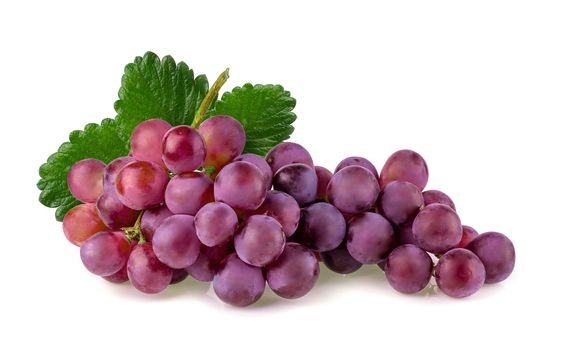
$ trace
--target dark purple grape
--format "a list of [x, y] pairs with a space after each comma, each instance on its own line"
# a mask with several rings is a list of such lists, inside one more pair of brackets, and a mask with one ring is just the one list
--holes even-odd
[[180, 214], [195, 215], [201, 207], [210, 202], [214, 201], [213, 184], [210, 178], [203, 173], [195, 172], [190, 172], [177, 175], [172, 178], [166, 188], [165, 193], [165, 204], [173, 214]]
[[308, 293], [314, 286], [319, 276], [320, 270], [318, 261], [312, 251], [302, 245], [295, 243], [287, 243], [283, 252], [276, 261], [272, 262], [266, 269], [266, 276], [269, 287], [278, 295], [284, 298], [293, 299], [301, 297]]
[[99, 276], [109, 276], [118, 272], [127, 262], [131, 249], [129, 242], [125, 237], [122, 232], [104, 231], [96, 234], [84, 242], [80, 249], [80, 253], [81, 259], [85, 267], [91, 272]]
[[140, 161], [144, 161], [153, 162], [159, 165], [164, 166], [162, 158], [161, 148], [163, 137], [172, 126], [167, 122], [161, 119], [151, 119], [142, 122], [134, 128], [130, 141], [131, 149], [131, 153], [133, 157]]
[[414, 184], [422, 191], [425, 187], [428, 181], [428, 168], [423, 158], [416, 152], [409, 150], [401, 150], [396, 152], [389, 157], [381, 171], [379, 182], [382, 188], [391, 181], [400, 180], [409, 182]]
[[203, 165], [206, 155], [205, 143], [199, 132], [190, 126], [182, 125], [174, 127], [167, 132], [162, 140], [162, 160], [168, 169], [176, 174], [180, 174], [194, 171]]
[[273, 173], [271, 168], [263, 157], [255, 154], [247, 153], [248, 154], [243, 154], [237, 157], [234, 161], [244, 161], [249, 162], [255, 165], [261, 171], [268, 190], [271, 189], [272, 183]]
[[460, 248], [456, 248], [449, 251], [440, 257], [435, 269], [435, 277], [438, 287], [447, 295], [452, 297], [461, 298], [469, 296], [475, 293], [483, 286], [486, 276], [486, 272], [483, 264], [475, 254], [468, 250]]
[[385, 262], [384, 270], [389, 284], [396, 290], [402, 293], [409, 294], [419, 292], [427, 286], [431, 277], [433, 264], [431, 258], [425, 251], [414, 245], [406, 244], [395, 248], [389, 255]]
[[156, 230], [160, 225], [164, 219], [173, 215], [174, 215], [165, 205], [153, 208], [146, 210], [143, 214], [141, 219], [141, 223], [140, 227], [146, 241], [152, 241], [152, 238]]
[[132, 226], [136, 221], [140, 212], [126, 206], [120, 201], [115, 192], [115, 189], [107, 187], [97, 201], [96, 206], [99, 216], [106, 226], [115, 230]]
[[243, 127], [241, 123], [230, 116], [219, 115], [208, 118], [200, 125], [198, 130], [204, 139], [207, 152], [204, 167], [213, 167], [218, 170], [222, 169], [225, 165], [229, 163], [243, 152], [246, 141], [246, 135]]
[[290, 195], [302, 206], [309, 204], [314, 201], [315, 201], [317, 193], [317, 184], [318, 180], [314, 168], [305, 164], [297, 163], [295, 164], [285, 165], [276, 172], [273, 181], [274, 187], [276, 190], [284, 192]]
[[265, 280], [261, 268], [249, 265], [240, 260], [236, 254], [234, 253], [229, 255], [220, 263], [213, 280], [213, 288], [215, 293], [222, 301], [235, 306], [247, 306], [257, 301], [263, 294], [265, 287]]
[[323, 262], [331, 271], [341, 274], [349, 274], [354, 272], [358, 270], [362, 265], [361, 263], [354, 259], [348, 251], [345, 243], [343, 243], [335, 249], [325, 252], [320, 252], [320, 255]]
[[410, 244], [418, 245], [414, 237], [412, 229], [413, 224], [414, 220], [410, 220], [410, 221], [396, 227], [395, 232], [396, 237], [397, 245]]
[[368, 169], [377, 179], [379, 176], [378, 172], [375, 166], [368, 160], [362, 157], [354, 156], [346, 158], [339, 163], [335, 170], [335, 174], [336, 173], [340, 170], [348, 166], [357, 165], [357, 166], [361, 166], [367, 169]]
[[326, 200], [327, 194], [327, 187], [333, 175], [329, 170], [323, 167], [319, 166], [315, 166], [316, 173], [318, 182], [316, 200]]
[[81, 160], [72, 165], [67, 176], [67, 185], [72, 195], [77, 199], [85, 203], [94, 203], [103, 192], [103, 175], [105, 167], [104, 163], [96, 159], [90, 158]]
[[380, 191], [379, 185], [374, 175], [368, 170], [360, 166], [353, 165], [343, 168], [334, 174], [327, 188], [327, 197], [330, 202], [342, 212], [352, 214], [357, 214], [367, 211], [374, 206]]
[[386, 259], [382, 259], [377, 265], [383, 272], [385, 271], [386, 261]]
[[358, 262], [365, 264], [376, 264], [389, 254], [395, 243], [395, 237], [392, 226], [389, 221], [379, 214], [369, 212], [354, 216], [348, 223], [347, 230], [347, 241], [346, 245], [349, 252]]
[[456, 210], [455, 204], [449, 196], [442, 192], [437, 190], [429, 190], [422, 193], [424, 201], [424, 205], [427, 206], [431, 204], [435, 204], [435, 203], [447, 205], [451, 207], [452, 209]]
[[116, 180], [116, 192], [121, 202], [128, 207], [135, 210], [141, 210], [149, 208], [162, 203], [164, 200], [164, 195], [165, 189], [169, 181], [169, 177], [163, 168], [155, 163], [140, 161], [135, 161], [124, 166], [117, 175]]
[[237, 253], [241, 260], [251, 265], [261, 267], [265, 266], [276, 259], [283, 251], [286, 240], [281, 226], [278, 221], [271, 217], [263, 215], [254, 215], [249, 217], [243, 224], [239, 232], [234, 238], [234, 245]]
[[193, 264], [185, 269], [191, 276], [197, 280], [207, 282], [212, 281], [217, 268], [220, 262], [234, 250], [231, 242], [229, 243], [213, 247], [201, 246], [200, 255], [194, 264]]
[[462, 236], [462, 226], [459, 218], [455, 211], [449, 206], [441, 204], [433, 204], [424, 208], [416, 217], [413, 223], [413, 232], [414, 238], [420, 247], [430, 252], [437, 254], [442, 254], [449, 250], [458, 246]]
[[199, 210], [195, 217], [196, 234], [202, 244], [211, 247], [223, 244], [231, 240], [238, 225], [238, 218], [235, 211], [231, 207], [224, 203], [220, 202], [214, 202], [212, 203], [208, 203]]
[[127, 264], [125, 264], [119, 271], [114, 274], [107, 276], [103, 276], [102, 278], [109, 282], [118, 284], [126, 282], [129, 280], [127, 270]]
[[462, 227], [462, 237], [460, 243], [458, 244], [458, 248], [466, 248], [467, 245], [477, 236], [478, 236], [478, 232], [470, 226], [464, 225]]
[[404, 181], [392, 181], [386, 185], [379, 199], [379, 206], [386, 218], [397, 225], [401, 225], [415, 217], [424, 203], [421, 191], [412, 183]]
[[173, 273], [170, 284], [171, 285], [177, 284], [183, 281], [187, 278], [189, 274], [188, 273], [185, 269], [173, 269]]
[[290, 237], [295, 232], [298, 226], [300, 218], [300, 208], [296, 200], [291, 196], [286, 193], [278, 191], [268, 191], [264, 203], [253, 213], [256, 214], [267, 215], [277, 220], [282, 226], [285, 236]]
[[343, 242], [346, 232], [346, 225], [344, 217], [338, 209], [328, 203], [320, 202], [303, 209], [302, 211], [299, 229], [300, 237], [301, 242], [311, 249], [321, 252], [333, 250]]
[[81, 246], [83, 242], [98, 232], [108, 230], [108, 228], [100, 218], [97, 212], [95, 204], [89, 203], [78, 205], [67, 212], [63, 220], [63, 230], [66, 237], [73, 245]]
[[151, 243], [144, 243], [134, 247], [129, 257], [127, 265], [129, 279], [135, 288], [142, 292], [150, 294], [156, 294], [166, 289], [172, 279], [172, 269], [162, 263], [155, 255]]
[[214, 196], [217, 201], [223, 202], [235, 209], [250, 210], [256, 210], [263, 202], [266, 195], [267, 189], [262, 172], [256, 166], [251, 163], [243, 161], [237, 161], [227, 165], [220, 171], [216, 177], [214, 185]]
[[196, 235], [194, 224], [194, 218], [189, 215], [176, 214], [163, 220], [161, 224], [154, 233], [152, 243], [154, 252], [159, 260], [168, 266], [174, 269], [180, 269], [185, 268], [193, 264], [196, 260], [200, 252], [200, 242]]
[[286, 165], [297, 163], [305, 164], [313, 168], [314, 164], [312, 158], [307, 150], [299, 144], [291, 142], [284, 142], [275, 146], [267, 153], [266, 158], [267, 163], [269, 164], [274, 174], [276, 174], [279, 169]]
[[489, 232], [478, 235], [466, 248], [475, 253], [484, 265], [486, 273], [486, 283], [497, 283], [506, 279], [513, 271], [515, 264], [515, 249], [512, 242], [503, 234], [496, 232]]

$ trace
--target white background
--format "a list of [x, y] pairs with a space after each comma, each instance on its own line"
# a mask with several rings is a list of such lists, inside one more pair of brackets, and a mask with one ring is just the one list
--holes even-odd
[[[569, 1], [403, 1], [296, 3], [292, 1], [272, 2], [204, 1], [66, 2], [54, 1], [4, 1], [0, 6], [0, 85], [2, 129], [2, 247], [0, 255], [0, 349], [107, 349], [111, 348], [150, 349], [294, 349], [298, 348], [396, 349], [409, 348], [474, 349], [569, 348], [570, 237], [569, 214], [570, 205], [571, 27], [571, 9]], [[514, 242], [518, 256], [514, 273], [504, 283], [484, 287], [477, 295], [461, 301], [440, 295], [403, 296], [392, 290], [376, 266], [346, 277], [335, 275], [323, 268], [317, 287], [307, 296], [297, 301], [279, 300], [268, 288], [262, 301], [250, 308], [238, 309], [219, 303], [207, 285], [188, 281], [157, 296], [145, 296], [127, 285], [115, 286], [89, 274], [80, 263], [78, 249], [67, 242], [52, 210], [38, 204], [37, 169], [72, 130], [114, 115], [113, 107], [124, 65], [148, 50], [185, 61], [198, 73], [206, 73], [212, 80], [229, 65], [231, 77], [224, 90], [246, 83], [282, 83], [297, 99], [294, 140], [308, 147], [316, 163], [332, 169], [344, 156], [363, 155], [380, 167], [392, 151], [410, 147], [425, 156], [432, 174], [428, 187], [446, 191], [456, 202], [462, 221], [482, 231], [495, 230], [506, 233]]]

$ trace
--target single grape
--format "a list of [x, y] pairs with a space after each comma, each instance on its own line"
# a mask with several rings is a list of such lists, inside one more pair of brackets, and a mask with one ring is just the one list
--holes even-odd
[[406, 181], [414, 184], [422, 191], [425, 187], [428, 181], [428, 170], [425, 160], [417, 153], [410, 150], [401, 150], [396, 152], [389, 157], [381, 171], [379, 183], [380, 183], [381, 189], [391, 181], [398, 180]]
[[120, 170], [126, 165], [132, 162], [137, 160], [132, 157], [119, 157], [109, 163], [105, 168], [103, 178], [103, 182], [104, 192], [108, 190], [115, 191], [116, 177]]
[[170, 284], [171, 285], [177, 284], [183, 281], [187, 278], [189, 274], [188, 273], [185, 269], [173, 269], [173, 274], [171, 279]]
[[105, 164], [97, 159], [90, 158], [81, 160], [72, 165], [67, 176], [67, 182], [69, 190], [76, 199], [85, 203], [94, 203], [103, 191], [103, 173], [105, 168]]
[[435, 269], [435, 279], [438, 286], [445, 294], [452, 297], [461, 298], [469, 296], [475, 293], [483, 286], [486, 276], [486, 272], [484, 266], [480, 260], [475, 254], [468, 250], [460, 248], [456, 248], [449, 251], [440, 257]]
[[255, 214], [266, 215], [274, 218], [280, 223], [286, 237], [290, 237], [296, 230], [298, 226], [300, 218], [300, 208], [296, 200], [291, 196], [286, 193], [278, 191], [268, 191], [265, 199], [262, 205], [252, 213]]
[[274, 187], [276, 190], [284, 192], [292, 196], [301, 207], [315, 201], [317, 193], [317, 184], [318, 180], [314, 168], [304, 164], [299, 163], [282, 166], [276, 173], [273, 180]]
[[128, 259], [131, 249], [130, 243], [125, 237], [123, 233], [119, 231], [104, 231], [98, 233], [86, 240], [80, 249], [80, 257], [85, 267], [91, 272], [99, 276], [109, 276], [114, 274], [121, 270], [125, 265]]
[[215, 293], [222, 301], [235, 306], [245, 306], [255, 303], [262, 295], [265, 288], [265, 280], [261, 268], [252, 266], [245, 263], [239, 259], [236, 253], [232, 253], [222, 260], [213, 279], [213, 288]]
[[199, 210], [195, 217], [196, 234], [201, 243], [209, 247], [220, 245], [231, 240], [238, 225], [238, 218], [234, 210], [226, 204], [221, 202], [215, 202], [211, 203], [208, 203]]
[[196, 235], [194, 224], [194, 218], [189, 215], [176, 214], [163, 220], [161, 224], [154, 233], [152, 243], [154, 252], [158, 259], [166, 265], [174, 269], [180, 269], [185, 268], [193, 264], [196, 260], [200, 252], [200, 243]]
[[489, 232], [478, 235], [466, 248], [475, 253], [484, 265], [486, 273], [486, 277], [485, 282], [490, 284], [500, 282], [506, 279], [513, 271], [515, 264], [515, 250], [512, 242], [503, 234], [496, 232]]
[[180, 174], [194, 171], [203, 165], [206, 155], [205, 143], [200, 134], [197, 130], [188, 126], [182, 125], [170, 129], [164, 136], [162, 140], [162, 160], [168, 169], [176, 174]]
[[287, 243], [283, 252], [276, 261], [272, 262], [266, 269], [266, 276], [269, 287], [278, 295], [283, 298], [294, 299], [304, 296], [312, 289], [317, 281], [320, 272], [319, 263], [313, 252], [299, 243]]
[[452, 209], [456, 210], [455, 204], [449, 196], [442, 192], [437, 190], [429, 190], [422, 193], [424, 201], [424, 205], [426, 206], [437, 203], [447, 205], [451, 207]]
[[404, 181], [397, 181], [399, 180], [390, 182], [386, 185], [379, 199], [379, 207], [386, 218], [396, 225], [400, 225], [410, 220], [415, 218], [424, 203], [422, 193], [414, 184]]
[[403, 224], [397, 226], [395, 230], [397, 245], [410, 244], [418, 245], [414, 237], [412, 229], [414, 220], [409, 220], [411, 221], [408, 221]]
[[291, 142], [283, 142], [273, 147], [266, 155], [266, 161], [270, 166], [274, 175], [276, 174], [279, 169], [286, 165], [297, 163], [305, 164], [313, 168], [314, 164], [312, 158], [307, 150], [299, 144]]
[[324, 264], [330, 269], [330, 270], [340, 274], [349, 274], [354, 272], [358, 270], [362, 265], [359, 261], [355, 260], [347, 250], [346, 243], [342, 243], [341, 245], [334, 249], [330, 251], [324, 252], [319, 252]]
[[73, 208], [67, 212], [63, 220], [63, 230], [66, 237], [70, 242], [77, 246], [81, 246], [83, 242], [98, 232], [108, 230], [108, 228], [100, 218], [97, 212], [95, 204], [87, 203], [89, 204], [81, 204]]
[[244, 161], [249, 162], [255, 165], [262, 172], [264, 180], [268, 190], [271, 189], [272, 183], [273, 174], [272, 170], [264, 158], [258, 155], [249, 153], [247, 154], [243, 154], [237, 157], [234, 161]]
[[352, 214], [356, 214], [367, 211], [372, 208], [376, 201], [380, 191], [379, 185], [374, 175], [368, 170], [360, 166], [353, 165], [345, 167], [334, 174], [327, 188], [327, 197], [330, 202], [342, 212]]
[[261, 172], [256, 166], [251, 163], [243, 161], [238, 161], [227, 165], [223, 168], [216, 177], [214, 184], [214, 196], [216, 201], [224, 202], [235, 209], [254, 210], [258, 208], [264, 201], [267, 189]]
[[319, 202], [312, 205], [302, 210], [299, 228], [301, 242], [311, 249], [321, 252], [330, 251], [338, 247], [344, 240], [346, 232], [346, 223], [344, 218], [340, 211], [329, 203]]
[[103, 276], [102, 278], [108, 281], [108, 282], [120, 284], [121, 283], [127, 282], [129, 280], [127, 270], [127, 264], [124, 264], [124, 265], [119, 271], [114, 274], [107, 276]]
[[235, 119], [229, 116], [220, 115], [211, 117], [206, 120], [199, 126], [198, 130], [204, 139], [207, 152], [204, 167], [213, 167], [219, 170], [242, 153], [246, 142], [246, 135], [243, 126]]
[[462, 237], [460, 243], [458, 244], [458, 248], [466, 248], [467, 245], [477, 236], [478, 236], [478, 232], [470, 226], [464, 225], [462, 227]]
[[112, 229], [117, 230], [126, 227], [132, 226], [136, 222], [139, 212], [126, 206], [120, 201], [113, 188], [105, 188], [104, 193], [99, 198], [96, 203], [97, 213], [106, 226]]
[[205, 282], [212, 281], [216, 272], [219, 263], [228, 255], [233, 252], [233, 246], [231, 241], [222, 245], [212, 247], [208, 247], [204, 245], [201, 245], [200, 254], [195, 263], [185, 269], [191, 276], [197, 280]]
[[395, 244], [395, 236], [392, 226], [389, 221], [385, 219], [382, 215], [370, 212], [366, 212], [355, 216], [348, 222], [347, 229], [347, 241], [346, 245], [349, 252], [358, 262], [365, 264], [376, 264], [388, 255]]
[[173, 214], [179, 214], [196, 215], [200, 208], [210, 202], [214, 201], [214, 197], [213, 193], [214, 189], [213, 182], [206, 174], [198, 172], [190, 172], [177, 175], [172, 178], [168, 184], [165, 191], [165, 204]]
[[171, 268], [162, 263], [156, 256], [150, 243], [144, 243], [134, 247], [129, 257], [127, 265], [128, 277], [134, 287], [142, 292], [150, 294], [156, 294], [166, 289], [171, 282], [173, 273]]
[[457, 247], [460, 242], [462, 235], [462, 226], [459, 218], [455, 211], [449, 206], [441, 204], [432, 204], [422, 209], [413, 222], [413, 234], [414, 238], [420, 247], [430, 252], [437, 254], [441, 254], [453, 248]]
[[317, 177], [317, 192], [316, 199], [318, 200], [325, 201], [327, 196], [326, 190], [329, 183], [333, 175], [329, 170], [323, 167], [319, 166], [315, 166], [315, 169]]
[[164, 166], [161, 149], [162, 141], [164, 136], [172, 126], [167, 122], [161, 119], [151, 119], [142, 122], [134, 128], [130, 141], [131, 149], [131, 153], [133, 157], [140, 161], [144, 161], [153, 162], [159, 165]]
[[146, 210], [142, 215], [140, 227], [146, 241], [150, 242], [156, 230], [160, 225], [164, 219], [173, 215], [174, 215], [167, 207], [163, 205], [163, 206], [151, 208]]
[[433, 265], [431, 258], [424, 250], [414, 245], [406, 244], [397, 247], [391, 252], [385, 262], [384, 270], [389, 284], [396, 290], [402, 293], [409, 294], [415, 293], [420, 291], [426, 287], [431, 277]]
[[278, 221], [271, 217], [263, 215], [254, 215], [247, 218], [243, 224], [239, 232], [234, 238], [234, 245], [237, 253], [241, 260], [251, 265], [261, 267], [265, 266], [276, 259], [282, 252], [285, 246], [285, 236], [281, 226]]
[[357, 166], [361, 166], [365, 168], [370, 171], [377, 178], [379, 177], [378, 172], [375, 166], [368, 160], [362, 157], [354, 156], [346, 158], [339, 163], [335, 170], [335, 174], [336, 173], [340, 170], [348, 166], [357, 165]]
[[117, 175], [116, 180], [116, 192], [121, 202], [128, 207], [135, 210], [143, 210], [162, 203], [164, 200], [164, 195], [165, 189], [169, 181], [169, 177], [165, 171], [155, 163], [140, 161], [135, 161], [124, 166]]

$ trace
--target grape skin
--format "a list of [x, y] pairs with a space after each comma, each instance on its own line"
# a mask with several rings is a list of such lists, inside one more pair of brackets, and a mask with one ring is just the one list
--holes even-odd
[[185, 269], [173, 269], [173, 272], [171, 280], [169, 284], [172, 285], [177, 284], [183, 281], [187, 278], [189, 274], [188, 273]]
[[424, 203], [426, 206], [437, 203], [446, 205], [450, 206], [453, 210], [456, 210], [456, 207], [454, 203], [450, 197], [444, 193], [440, 191], [436, 190], [427, 190], [429, 191], [424, 191], [422, 194], [424, 201]]
[[515, 249], [511, 240], [501, 233], [495, 232], [489, 232], [478, 235], [466, 248], [475, 253], [484, 265], [486, 273], [486, 278], [485, 283], [491, 284], [500, 282], [506, 279], [513, 271], [515, 264]]
[[346, 243], [342, 243], [341, 245], [334, 249], [326, 252], [319, 252], [324, 264], [330, 269], [330, 270], [339, 274], [350, 274], [360, 269], [363, 264], [356, 260], [355, 260], [347, 250]]
[[455, 211], [449, 206], [441, 204], [432, 204], [422, 209], [413, 222], [413, 234], [414, 238], [420, 247], [430, 252], [437, 254], [442, 254], [449, 250], [458, 246], [462, 237], [462, 226], [459, 218]]
[[478, 257], [470, 251], [462, 248], [457, 248], [449, 251], [440, 257], [435, 269], [435, 276], [436, 282], [441, 291], [450, 297], [461, 298], [469, 296], [475, 293], [483, 286], [486, 276], [486, 272], [484, 266]]
[[72, 165], [67, 176], [67, 181], [68, 187], [73, 196], [80, 201], [86, 203], [94, 203], [103, 191], [103, 175], [105, 168], [105, 164], [97, 159], [90, 158], [81, 160]]
[[193, 264], [196, 260], [200, 252], [200, 243], [196, 235], [194, 224], [194, 218], [189, 215], [176, 214], [163, 220], [161, 224], [154, 233], [152, 243], [154, 253], [161, 262], [174, 269], [180, 269], [185, 268]]
[[129, 280], [127, 270], [127, 264], [124, 264], [124, 265], [119, 271], [114, 274], [107, 276], [103, 276], [102, 278], [109, 282], [118, 284], [126, 282]]
[[339, 163], [335, 170], [335, 174], [336, 173], [340, 170], [348, 166], [355, 165], [361, 166], [365, 168], [370, 171], [377, 179], [379, 176], [378, 172], [375, 166], [368, 160], [362, 157], [354, 156], [353, 156], [351, 157], [346, 158]]
[[173, 273], [171, 268], [162, 263], [156, 256], [150, 243], [144, 243], [134, 247], [129, 257], [127, 265], [128, 277], [134, 287], [138, 290], [144, 293], [151, 294], [159, 293], [166, 289], [171, 282]]
[[321, 166], [315, 166], [315, 170], [317, 177], [317, 189], [316, 200], [326, 201], [327, 196], [327, 187], [333, 175], [329, 170]]
[[234, 238], [234, 244], [236, 252], [242, 261], [254, 266], [261, 267], [265, 266], [276, 259], [283, 252], [286, 241], [282, 228], [278, 221], [271, 217], [263, 215], [252, 215], [243, 224], [239, 232]]
[[80, 256], [84, 265], [90, 272], [99, 276], [109, 276], [114, 274], [121, 270], [125, 265], [131, 251], [130, 243], [125, 237], [122, 232], [104, 231], [96, 234], [84, 242], [80, 249]]
[[135, 222], [139, 214], [139, 211], [131, 209], [123, 204], [116, 195], [114, 188], [105, 188], [104, 193], [99, 198], [96, 203], [97, 213], [106, 226], [115, 230], [132, 226]]
[[302, 245], [295, 243], [287, 243], [283, 252], [276, 261], [267, 266], [266, 271], [267, 281], [269, 286], [275, 293], [281, 297], [289, 299], [294, 299], [299, 298], [307, 294], [314, 286], [317, 281], [320, 272], [319, 263], [312, 251]]
[[237, 157], [234, 161], [244, 161], [249, 162], [253, 164], [262, 172], [264, 180], [268, 190], [270, 190], [272, 186], [273, 173], [271, 168], [263, 157], [255, 154], [247, 153], [248, 154], [243, 154]]
[[384, 270], [389, 284], [396, 290], [402, 293], [409, 294], [419, 292], [427, 286], [431, 277], [433, 265], [431, 258], [425, 251], [414, 245], [406, 244], [394, 249], [389, 255], [385, 262]]
[[316, 200], [318, 180], [316, 173], [313, 168], [301, 163], [297, 163], [284, 166], [277, 171], [273, 180], [274, 187], [276, 190], [284, 192], [292, 196], [298, 203], [301, 207], [308, 204]]
[[216, 295], [224, 302], [236, 306], [244, 307], [254, 303], [262, 296], [265, 288], [265, 280], [261, 268], [249, 265], [239, 259], [235, 252], [229, 255], [220, 263], [213, 280], [213, 288]]
[[195, 263], [185, 269], [194, 278], [199, 281], [208, 282], [213, 280], [215, 273], [220, 262], [228, 255], [233, 252], [233, 246], [231, 241], [222, 245], [212, 247], [208, 247], [204, 245], [201, 245], [200, 253]]
[[213, 167], [217, 170], [219, 170], [242, 153], [244, 149], [246, 141], [246, 135], [242, 124], [232, 117], [220, 115], [211, 117], [206, 120], [199, 126], [198, 130], [204, 140], [206, 148], [206, 157], [204, 163], [204, 167]]
[[346, 223], [344, 218], [340, 211], [332, 205], [328, 203], [318, 202], [302, 210], [299, 230], [301, 242], [309, 248], [321, 252], [330, 251], [338, 247], [344, 240], [346, 232]]
[[169, 123], [161, 119], [151, 119], [142, 122], [134, 129], [130, 140], [131, 152], [132, 155], [136, 160], [143, 161], [153, 162], [161, 166], [165, 166], [162, 159], [161, 146], [164, 135], [173, 127]]
[[290, 142], [283, 142], [273, 147], [266, 155], [266, 160], [271, 168], [274, 175], [278, 172], [278, 170], [286, 165], [297, 163], [301, 163], [313, 168], [314, 166], [312, 158], [308, 151], [302, 146], [296, 143]]
[[424, 159], [416, 152], [409, 150], [400, 150], [391, 155], [386, 162], [381, 171], [379, 182], [382, 190], [390, 181], [399, 180], [406, 181], [414, 184], [422, 191], [425, 187], [428, 181], [428, 168]]
[[478, 236], [478, 232], [470, 226], [464, 225], [462, 227], [462, 237], [460, 243], [458, 244], [458, 248], [466, 248], [467, 245], [477, 236]]
[[368, 170], [360, 166], [353, 165], [343, 168], [334, 174], [327, 188], [327, 197], [330, 202], [341, 211], [345, 213], [354, 214], [364, 212], [372, 208], [376, 201], [380, 191], [379, 185], [374, 175]]
[[208, 203], [199, 210], [195, 217], [196, 234], [201, 243], [209, 247], [220, 245], [231, 240], [238, 225], [238, 218], [234, 210], [226, 204], [221, 202], [215, 202], [211, 203]]
[[200, 208], [210, 202], [214, 201], [214, 186], [212, 181], [205, 173], [194, 172], [175, 175], [170, 181], [166, 187], [165, 194], [165, 204], [172, 213], [179, 214], [196, 215]]
[[63, 230], [66, 237], [70, 242], [77, 246], [81, 246], [83, 242], [98, 232], [108, 230], [108, 228], [100, 218], [99, 218], [95, 204], [87, 203], [85, 204], [81, 204], [71, 209], [65, 216], [63, 220]]
[[133, 157], [119, 157], [112, 161], [106, 166], [104, 171], [103, 180], [104, 192], [110, 190], [115, 191], [116, 177], [120, 170], [126, 165], [137, 160]]
[[214, 196], [216, 201], [224, 202], [235, 209], [254, 210], [258, 208], [263, 202], [267, 191], [264, 182], [263, 175], [259, 169], [251, 163], [243, 161], [238, 161], [229, 164], [223, 168], [216, 177], [214, 184]]
[[256, 210], [252, 214], [266, 215], [274, 218], [280, 223], [286, 237], [290, 237], [296, 230], [299, 223], [301, 212], [300, 208], [296, 200], [291, 196], [286, 193], [278, 191], [268, 191], [265, 199], [262, 205]]
[[399, 180], [390, 182], [386, 185], [379, 199], [381, 209], [386, 218], [396, 225], [404, 224], [406, 222], [414, 218], [422, 207], [424, 203], [423, 197], [421, 192], [414, 184], [404, 181], [397, 181]]
[[200, 134], [197, 130], [188, 126], [182, 125], [170, 129], [164, 136], [161, 147], [162, 153], [162, 160], [168, 169], [176, 174], [180, 174], [194, 171], [203, 165], [206, 155], [205, 143]]
[[397, 245], [410, 244], [418, 245], [414, 237], [412, 229], [413, 224], [414, 220], [411, 220], [403, 224], [400, 225], [399, 224], [395, 230]]
[[128, 207], [135, 210], [143, 210], [162, 203], [164, 201], [165, 189], [169, 181], [169, 177], [165, 171], [155, 163], [140, 161], [135, 161], [124, 166], [117, 175], [116, 182], [116, 192], [121, 202]]
[[145, 210], [142, 216], [141, 221], [140, 227], [146, 241], [152, 241], [152, 238], [157, 228], [159, 227], [163, 220], [170, 216], [174, 215], [165, 205]]
[[359, 262], [365, 264], [377, 264], [389, 254], [395, 243], [395, 237], [391, 223], [381, 215], [375, 213], [367, 212], [354, 217], [348, 222], [347, 237], [347, 248], [350, 254]]

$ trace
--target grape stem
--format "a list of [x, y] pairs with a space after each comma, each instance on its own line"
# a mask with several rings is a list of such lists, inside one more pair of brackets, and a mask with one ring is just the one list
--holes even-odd
[[200, 124], [205, 114], [212, 103], [218, 94], [221, 88], [229, 77], [229, 68], [226, 68], [219, 76], [210, 88], [207, 93], [205, 97], [202, 101], [196, 113], [193, 121], [191, 125], [193, 128], [197, 128]]
[[143, 209], [139, 214], [135, 223], [134, 226], [121, 228], [125, 235], [130, 241], [137, 240], [139, 244], [142, 244], [146, 242], [146, 241], [141, 229], [141, 220], [144, 213]]

